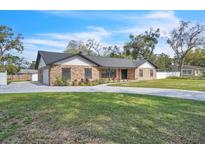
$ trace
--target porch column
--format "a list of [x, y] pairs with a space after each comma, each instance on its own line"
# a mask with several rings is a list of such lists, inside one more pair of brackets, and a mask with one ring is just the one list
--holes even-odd
[[116, 68], [116, 79], [119, 80], [121, 79], [121, 69], [120, 68]]

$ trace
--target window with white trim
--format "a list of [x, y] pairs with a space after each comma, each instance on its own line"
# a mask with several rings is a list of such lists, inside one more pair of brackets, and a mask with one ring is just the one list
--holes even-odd
[[71, 78], [71, 68], [62, 68], [62, 80], [65, 81], [72, 79]]
[[140, 69], [139, 72], [139, 77], [143, 77], [143, 69]]
[[153, 77], [153, 73], [154, 74], [152, 69], [151, 71], [150, 69], [150, 77]]
[[90, 79], [92, 79], [92, 68], [85, 68], [85, 78]]
[[102, 69], [101, 72], [101, 78], [112, 78], [116, 76], [116, 69], [112, 69], [106, 68], [108, 69]]

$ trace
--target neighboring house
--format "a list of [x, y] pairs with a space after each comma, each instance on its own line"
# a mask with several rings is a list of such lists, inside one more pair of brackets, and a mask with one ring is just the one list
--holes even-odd
[[[199, 67], [198, 66], [184, 65], [182, 71], [182, 76], [202, 76], [205, 72], [205, 68]], [[178, 69], [174, 66], [172, 66], [172, 70], [176, 70]]]
[[14, 75], [8, 75], [7, 78], [8, 80], [13, 81], [38, 81], [38, 70], [30, 69], [21, 69], [19, 72]]
[[36, 68], [38, 71], [39, 81], [44, 84], [51, 85], [51, 86], [55, 84], [57, 78], [73, 81], [75, 80], [79, 81], [82, 79], [97, 80], [107, 78], [112, 78], [118, 80], [149, 80], [156, 79], [156, 67], [157, 66], [146, 60], [134, 60], [118, 58], [99, 57], [95, 56], [89, 56], [81, 54], [82, 53], [72, 55], [67, 53], [60, 53], [43, 51], [39, 51], [37, 57], [36, 64]]
[[23, 75], [27, 76], [25, 75], [29, 76], [30, 79], [28, 80], [34, 81], [38, 81], [38, 70], [32, 69], [22, 69], [16, 74], [19, 75]]
[[182, 70], [182, 75], [185, 76], [202, 76], [205, 72], [205, 68], [200, 67], [196, 66], [185, 65]]

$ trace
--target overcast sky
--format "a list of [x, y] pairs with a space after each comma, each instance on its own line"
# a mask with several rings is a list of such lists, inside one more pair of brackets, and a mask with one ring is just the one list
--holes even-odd
[[161, 36], [158, 44], [154, 52], [157, 53], [165, 53], [173, 56], [174, 54], [170, 47], [166, 44], [167, 37], [172, 29], [176, 27], [181, 20], [190, 21], [194, 23], [205, 24], [204, 20], [205, 18], [205, 11], [0, 11], [0, 24], [9, 26], [13, 28], [14, 32], [23, 34], [25, 51], [24, 49], [22, 56], [31, 61], [36, 59], [37, 51], [39, 50], [58, 51], [60, 52], [64, 50], [68, 42], [73, 39], [78, 40], [96, 39], [106, 45], [117, 45], [122, 46], [125, 42], [129, 41], [129, 34], [137, 34], [142, 33], [150, 28], [160, 28]]

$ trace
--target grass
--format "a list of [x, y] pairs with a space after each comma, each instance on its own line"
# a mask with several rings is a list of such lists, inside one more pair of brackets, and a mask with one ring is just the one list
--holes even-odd
[[155, 88], [159, 88], [176, 89], [190, 90], [201, 91], [205, 91], [205, 80], [199, 80], [193, 79], [195, 80], [187, 79], [161, 79], [157, 80], [153, 80], [143, 81], [130, 82], [124, 83], [120, 83], [109, 85], [112, 86], [117, 86], [134, 87], [138, 87]]
[[6, 94], [0, 95], [0, 143], [205, 143], [205, 102], [201, 102], [195, 101], [163, 97], [127, 94], [101, 93], [34, 93], [32, 94]]
[[29, 80], [7, 80], [8, 85], [9, 84], [13, 82], [20, 82], [31, 81]]

